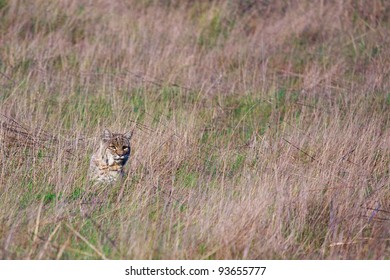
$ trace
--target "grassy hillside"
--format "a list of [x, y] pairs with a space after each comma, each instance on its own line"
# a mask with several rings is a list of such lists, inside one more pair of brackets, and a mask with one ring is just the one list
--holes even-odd
[[[159, 1], [155, 0], [111, 1], [34, 1], [0, 0], [0, 259], [373, 259], [390, 259], [390, 2], [385, 0], [309, 1]], [[86, 178], [90, 157], [105, 126], [116, 132], [134, 131], [127, 178], [123, 183], [111, 186], [91, 186]]]

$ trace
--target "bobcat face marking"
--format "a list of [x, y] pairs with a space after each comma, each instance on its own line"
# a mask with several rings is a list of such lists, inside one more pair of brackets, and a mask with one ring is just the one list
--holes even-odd
[[101, 182], [114, 182], [120, 178], [124, 175], [123, 168], [127, 162], [129, 158], [131, 150], [130, 145], [130, 140], [132, 136], [132, 132], [128, 132], [123, 134], [111, 132], [106, 128], [101, 136], [99, 147], [96, 152], [92, 155], [89, 172], [89, 176], [91, 180], [95, 180]]

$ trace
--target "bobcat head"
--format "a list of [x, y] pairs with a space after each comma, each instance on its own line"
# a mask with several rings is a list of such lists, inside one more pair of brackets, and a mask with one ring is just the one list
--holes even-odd
[[89, 177], [91, 181], [94, 181], [106, 183], [111, 183], [116, 181], [124, 176], [124, 166], [128, 160], [131, 152], [130, 141], [132, 135], [131, 131], [123, 134], [117, 133], [113, 133], [106, 128], [100, 138], [100, 143], [98, 148], [93, 154], [91, 158], [89, 170]]
[[109, 166], [115, 165], [124, 166], [128, 160], [131, 151], [130, 144], [130, 140], [132, 136], [132, 132], [128, 132], [123, 134], [117, 133], [113, 133], [106, 128], [101, 136], [100, 147], [100, 151], [101, 159]]

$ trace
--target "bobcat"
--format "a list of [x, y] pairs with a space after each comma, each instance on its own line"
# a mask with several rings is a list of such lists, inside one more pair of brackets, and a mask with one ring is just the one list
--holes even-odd
[[99, 147], [91, 157], [89, 171], [89, 180], [105, 183], [112, 183], [123, 177], [124, 173], [123, 169], [130, 155], [130, 140], [132, 136], [131, 131], [123, 134], [117, 133], [113, 133], [106, 128], [101, 136]]

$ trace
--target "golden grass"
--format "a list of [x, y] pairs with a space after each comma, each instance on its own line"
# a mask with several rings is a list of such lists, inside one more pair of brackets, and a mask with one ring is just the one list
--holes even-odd
[[[390, 48], [390, 4], [385, 1], [273, 1], [271, 5], [261, 1], [21, 1], [1, 0], [0, 8], [0, 259], [390, 259]], [[89, 185], [86, 176], [90, 157], [104, 126], [116, 132], [135, 131], [127, 177], [124, 183], [108, 187]]]

